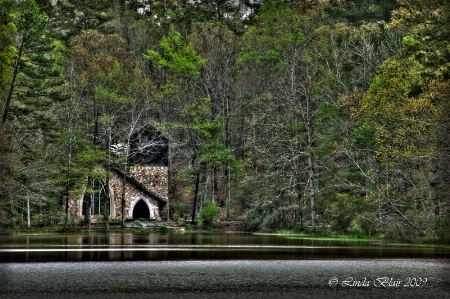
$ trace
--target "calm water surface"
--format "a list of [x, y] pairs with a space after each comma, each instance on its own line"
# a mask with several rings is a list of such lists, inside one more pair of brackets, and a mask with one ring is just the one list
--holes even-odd
[[349, 258], [354, 259], [401, 258], [428, 258], [435, 259], [450, 258], [450, 249], [442, 247], [384, 246], [375, 242], [345, 242], [337, 240], [327, 241], [322, 241], [266, 235], [227, 233], [153, 233], [142, 234], [124, 233], [93, 233], [86, 234], [71, 234], [0, 236], [0, 262], [101, 261], [117, 261], [194, 260], [215, 260], [252, 259], [263, 260], [280, 259], [284, 260]]
[[282, 237], [245, 234], [174, 234], [91, 233], [78, 235], [56, 235], [0, 236], [0, 298], [425, 298], [450, 298], [450, 249], [442, 247], [384, 246], [369, 242], [316, 241]]

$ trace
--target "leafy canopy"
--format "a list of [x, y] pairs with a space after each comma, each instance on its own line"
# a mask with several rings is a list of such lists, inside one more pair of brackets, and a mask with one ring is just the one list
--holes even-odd
[[200, 69], [206, 65], [206, 60], [196, 53], [194, 47], [190, 44], [186, 44], [182, 41], [181, 34], [177, 31], [173, 25], [172, 25], [167, 36], [163, 37], [159, 44], [162, 54], [152, 50], [148, 50], [146, 55], [144, 53], [144, 59], [155, 62], [158, 67], [162, 69], [168, 69], [174, 77], [189, 76], [196, 76], [200, 75]]

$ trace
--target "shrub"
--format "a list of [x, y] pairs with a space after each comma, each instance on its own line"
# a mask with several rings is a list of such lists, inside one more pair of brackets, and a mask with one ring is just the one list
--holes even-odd
[[255, 210], [251, 209], [250, 209], [242, 220], [240, 224], [240, 228], [245, 231], [256, 231], [260, 229], [261, 224], [261, 220], [259, 215]]
[[272, 212], [272, 213], [265, 216], [261, 226], [262, 226], [263, 229], [268, 230], [274, 230], [278, 229], [282, 227], [281, 216], [277, 209]]
[[162, 225], [160, 225], [157, 227], [157, 231], [160, 232], [169, 233], [167, 232], [172, 232], [173, 229], [170, 227]]
[[133, 226], [140, 228], [144, 228], [144, 224], [140, 221], [139, 220], [135, 220], [133, 224], [135, 225]]
[[393, 219], [386, 223], [384, 229], [385, 237], [388, 241], [395, 242], [410, 243], [414, 241], [418, 236], [418, 232], [410, 225], [406, 223], [400, 219]]
[[171, 218], [173, 219], [177, 217], [181, 218], [181, 216], [185, 214], [188, 209], [185, 203], [181, 202], [175, 202], [170, 204], [170, 210]]
[[200, 226], [204, 228], [207, 228], [211, 226], [214, 221], [218, 218], [218, 213], [219, 215], [220, 208], [217, 204], [210, 202], [206, 202], [203, 206], [202, 210], [200, 212], [199, 216]]
[[440, 241], [445, 244], [450, 244], [450, 214], [449, 214], [439, 219], [439, 221], [437, 227], [436, 233]]
[[349, 227], [352, 234], [357, 237], [362, 237], [366, 235], [371, 236], [379, 232], [379, 219], [376, 213], [372, 212], [363, 212], [360, 214], [358, 214], [353, 218]]

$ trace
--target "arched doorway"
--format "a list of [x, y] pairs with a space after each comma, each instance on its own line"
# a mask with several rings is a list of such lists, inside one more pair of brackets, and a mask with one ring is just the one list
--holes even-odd
[[146, 219], [150, 219], [150, 212], [149, 208], [147, 204], [144, 200], [140, 199], [135, 205], [133, 209], [133, 219], [143, 218]]

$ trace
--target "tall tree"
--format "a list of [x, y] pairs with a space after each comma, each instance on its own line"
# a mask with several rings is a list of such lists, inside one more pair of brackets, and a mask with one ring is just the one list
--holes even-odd
[[13, 1], [6, 0], [2, 0], [0, 3], [0, 59], [0, 94], [3, 104], [3, 98], [8, 86], [12, 73], [12, 68], [14, 56], [16, 54], [16, 50], [13, 43], [13, 38], [16, 27], [13, 21], [15, 16], [12, 13]]
[[[48, 18], [39, 8], [33, 0], [18, 2], [12, 11], [16, 13], [15, 23], [17, 30], [15, 36], [15, 45], [17, 53], [12, 63], [12, 73], [9, 78], [7, 90], [2, 99], [1, 123], [4, 127], [5, 135], [10, 136], [11, 146], [17, 151], [16, 155], [21, 162], [21, 170], [12, 174], [15, 179], [11, 187], [17, 190], [14, 197], [18, 199], [21, 197], [27, 200], [28, 218], [28, 225], [30, 225], [30, 211], [33, 207], [33, 200], [43, 203], [49, 203], [55, 199], [54, 194], [50, 187], [51, 171], [46, 172], [44, 176], [40, 169], [51, 161], [50, 157], [49, 146], [55, 140], [56, 132], [56, 124], [52, 109], [57, 101], [65, 99], [60, 88], [64, 82], [61, 75], [62, 54], [63, 48], [61, 44], [49, 37], [47, 29]], [[40, 176], [40, 185], [36, 182]]]
[[[223, 147], [235, 150], [238, 136], [233, 127], [236, 123], [237, 95], [236, 85], [237, 79], [237, 68], [236, 63], [241, 44], [239, 38], [229, 29], [224, 25], [220, 23], [209, 23], [202, 26], [197, 26], [189, 37], [189, 39], [202, 56], [207, 59], [206, 67], [200, 76], [202, 91], [210, 100], [211, 119], [216, 122], [221, 124], [221, 128], [216, 137]], [[209, 174], [210, 178], [211, 193], [210, 197], [215, 201], [219, 193], [219, 188], [225, 191], [225, 200], [219, 200], [218, 202], [224, 202], [227, 207], [227, 218], [230, 219], [231, 193], [231, 172], [231, 168], [226, 165], [223, 167], [214, 167]], [[221, 175], [224, 179], [220, 180]]]
[[[254, 63], [257, 69], [266, 76], [263, 80], [267, 84], [261, 95], [257, 96], [261, 102], [272, 106], [261, 108], [273, 110], [274, 113], [269, 114], [257, 122], [260, 127], [263, 123], [268, 126], [262, 140], [256, 141], [267, 146], [266, 155], [270, 153], [267, 174], [275, 185], [271, 193], [274, 200], [278, 198], [278, 203], [272, 203], [270, 210], [287, 208], [292, 211], [278, 211], [295, 222], [300, 221], [305, 200], [309, 201], [310, 224], [313, 228], [316, 224], [316, 165], [313, 147], [315, 136], [315, 116], [321, 99], [314, 92], [315, 79], [319, 70], [315, 62], [309, 58], [305, 48], [308, 38], [305, 34], [300, 18], [282, 1], [266, 1], [260, 10], [260, 25], [250, 29], [244, 37], [246, 44], [240, 56], [240, 62], [250, 61]], [[276, 221], [290, 222], [286, 219], [272, 219]], [[272, 225], [279, 225], [275, 221]]]
[[[16, 53], [16, 49], [14, 46], [13, 39], [16, 29], [14, 22], [14, 16], [12, 13], [13, 1], [3, 0], [0, 3], [0, 108], [3, 113], [3, 107], [4, 107], [10, 81], [13, 74], [13, 63]], [[2, 123], [0, 126], [0, 180], [0, 192], [3, 196], [0, 195], [0, 218], [5, 219], [4, 223], [9, 218], [6, 216], [7, 210], [5, 206], [7, 194], [6, 189], [7, 181], [10, 176], [10, 172], [13, 166], [10, 144], [7, 135], [7, 130]]]
[[93, 29], [100, 29], [102, 24], [112, 19], [114, 1], [102, 0], [97, 1], [79, 0], [58, 0], [56, 3], [51, 21], [54, 28], [52, 32], [56, 37], [66, 42], [66, 43], [70, 42], [72, 38], [78, 35], [83, 31]]
[[[197, 206], [199, 199], [199, 194], [200, 178], [202, 174], [202, 170], [200, 160], [200, 148], [198, 132], [195, 128], [196, 117], [201, 117], [205, 108], [201, 105], [196, 105], [203, 98], [197, 91], [199, 84], [198, 79], [201, 71], [205, 66], [206, 60], [199, 55], [190, 43], [184, 42], [179, 32], [172, 26], [168, 35], [161, 40], [160, 45], [160, 52], [149, 50], [144, 56], [145, 59], [150, 61], [161, 70], [167, 72], [165, 75], [165, 83], [162, 87], [161, 94], [161, 99], [166, 102], [164, 105], [168, 113], [164, 113], [166, 117], [173, 115], [175, 120], [165, 122], [169, 127], [176, 128], [181, 128], [181, 132], [177, 130], [180, 142], [184, 143], [188, 146], [174, 148], [180, 153], [184, 154], [192, 169], [193, 182], [194, 186], [193, 197], [192, 221], [196, 221]], [[186, 135], [186, 140], [181, 136]], [[189, 108], [198, 106], [196, 109]], [[172, 109], [172, 114], [168, 111]], [[175, 140], [174, 135], [171, 140]]]
[[411, 58], [420, 62], [426, 68], [420, 75], [425, 83], [422, 89], [417, 91], [415, 96], [425, 101], [430, 101], [436, 108], [433, 121], [427, 129], [431, 129], [435, 140], [433, 144], [436, 150], [432, 164], [434, 174], [427, 174], [432, 176], [431, 185], [434, 192], [434, 215], [437, 232], [442, 239], [449, 241], [449, 236], [445, 232], [450, 222], [449, 201], [448, 193], [445, 188], [449, 181], [448, 161], [450, 153], [448, 141], [449, 119], [448, 109], [450, 100], [447, 92], [450, 88], [449, 76], [450, 72], [449, 61], [449, 42], [448, 38], [450, 30], [448, 19], [450, 15], [450, 4], [445, 1], [418, 1], [400, 1], [400, 8], [393, 13], [393, 19], [390, 25], [399, 30], [405, 35], [404, 41], [405, 49], [400, 54], [401, 59]]
[[383, 29], [387, 31], [395, 31], [404, 36], [400, 48], [383, 62], [366, 93], [362, 96], [351, 96], [347, 98], [357, 104], [353, 106], [353, 119], [357, 121], [358, 125], [353, 134], [353, 144], [360, 154], [351, 156], [353, 163], [360, 169], [362, 178], [368, 181], [365, 192], [365, 201], [372, 204], [372, 208], [377, 216], [378, 228], [383, 230], [388, 238], [400, 240], [411, 240], [418, 236], [431, 233], [438, 222], [446, 216], [446, 199], [436, 187], [449, 176], [439, 171], [443, 156], [448, 158], [448, 148], [441, 142], [437, 141], [445, 129], [448, 118], [444, 112], [449, 99], [441, 92], [449, 87], [447, 78], [448, 70], [445, 53], [448, 42], [439, 35], [449, 30], [445, 20], [449, 6], [439, 1], [426, 2], [422, 1], [399, 1], [400, 8], [393, 12], [393, 21]]

